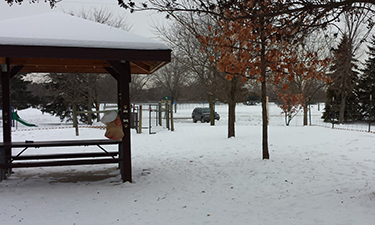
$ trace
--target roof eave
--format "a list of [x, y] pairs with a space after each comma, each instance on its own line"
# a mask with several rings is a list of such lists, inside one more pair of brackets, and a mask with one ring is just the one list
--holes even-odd
[[94, 48], [72, 47], [39, 46], [17, 45], [0, 45], [0, 57], [19, 57], [42, 58], [53, 58], [76, 59], [84, 59], [107, 60], [141, 61], [165, 61], [170, 62], [170, 57], [171, 49], [127, 49], [105, 48]]
[[33, 72], [56, 72], [67, 73], [71, 72], [84, 73], [101, 73], [107, 71], [103, 68], [107, 66], [107, 61], [131, 61], [132, 74], [150, 74], [152, 73], [170, 61], [171, 49], [139, 50], [129, 49], [97, 48], [63, 47], [15, 45], [0, 45], [0, 64], [5, 64], [5, 58], [9, 58], [9, 61], [13, 66], [20, 65], [24, 66], [20, 72], [24, 72], [28, 73]]

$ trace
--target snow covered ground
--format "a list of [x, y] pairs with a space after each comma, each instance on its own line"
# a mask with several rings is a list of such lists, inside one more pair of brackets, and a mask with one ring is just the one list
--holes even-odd
[[[188, 118], [195, 105], [182, 105], [178, 110], [174, 132], [159, 128], [155, 134], [149, 135], [146, 129], [141, 135], [132, 130], [133, 183], [122, 183], [116, 165], [93, 165], [61, 167], [28, 168], [16, 169], [10, 178], [0, 183], [0, 224], [9, 225], [17, 224], [58, 225], [102, 225], [115, 224], [190, 225], [194, 224], [235, 225], [273, 225], [277, 224], [300, 225], [351, 225], [355, 224], [368, 225], [375, 224], [375, 135], [371, 133], [338, 130], [315, 126], [302, 127], [302, 117], [296, 117], [288, 128], [284, 124], [284, 117], [275, 105], [270, 106], [269, 144], [271, 160], [261, 160], [261, 106], [237, 106], [236, 138], [227, 139], [227, 105], [218, 105], [215, 110], [222, 116], [213, 128], [206, 123], [194, 123]], [[89, 128], [80, 128], [80, 137], [76, 137], [73, 128], [57, 129], [45, 129], [60, 120], [35, 110], [29, 109], [18, 113], [26, 122], [38, 124], [40, 128], [26, 128], [21, 125], [11, 134], [14, 141], [34, 140], [103, 138], [105, 130]], [[74, 152], [76, 148], [65, 148], [29, 149], [27, 154], [36, 154], [40, 152]], [[312, 111], [313, 119], [318, 120], [321, 113], [315, 107]], [[95, 151], [96, 147], [76, 147], [88, 151]]]

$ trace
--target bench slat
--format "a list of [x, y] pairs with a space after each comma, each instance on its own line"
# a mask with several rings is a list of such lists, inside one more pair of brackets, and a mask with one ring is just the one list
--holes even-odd
[[94, 157], [110, 157], [117, 156], [118, 154], [118, 152], [108, 152], [108, 154], [104, 152], [93, 152], [89, 153], [75, 153], [55, 154], [35, 155], [28, 155], [24, 156], [22, 155], [17, 157], [13, 156], [12, 159], [12, 160], [16, 161], [17, 160], [29, 160], [48, 159], [54, 159], [71, 158], [75, 158]]
[[6, 163], [0, 164], [0, 168], [12, 168], [33, 167], [42, 167], [63, 166], [79, 165], [98, 164], [103, 164], [120, 163], [118, 162], [122, 159], [115, 158], [117, 159], [99, 159], [81, 160], [77, 160], [53, 161], [37, 162], [17, 163]]
[[0, 142], [0, 147], [11, 148], [33, 147], [37, 148], [42, 147], [49, 147], [70, 146], [79, 146], [98, 145], [102, 145], [117, 144], [121, 143], [121, 142], [109, 139], [93, 139], [89, 140], [68, 140], [48, 141], [38, 141], [12, 142]]

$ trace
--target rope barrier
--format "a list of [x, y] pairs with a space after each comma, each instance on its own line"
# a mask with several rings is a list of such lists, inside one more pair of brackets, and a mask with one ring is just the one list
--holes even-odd
[[[60, 129], [68, 129], [75, 128], [72, 126], [60, 126], [58, 127], [38, 127], [32, 128], [16, 129], [12, 129], [11, 132], [22, 131], [28, 131], [43, 130]], [[101, 129], [105, 130], [106, 128], [106, 126], [104, 125], [98, 126], [100, 125], [95, 126], [89, 125], [82, 125], [77, 128], [88, 128]]]
[[360, 129], [347, 128], [341, 127], [331, 127], [315, 124], [310, 125], [313, 126], [317, 126], [327, 128], [339, 130], [353, 131], [366, 133], [370, 133], [375, 134], [375, 131], [371, 131]]
[[[59, 126], [57, 127], [39, 127], [20, 129], [14, 129], [10, 130], [13, 132], [20, 131], [27, 131], [42, 130], [61, 129], [68, 129], [75, 128], [72, 126]], [[375, 131], [370, 131], [361, 129], [357, 129], [340, 127], [333, 127], [316, 124], [312, 124], [311, 126], [315, 126], [333, 129], [340, 130], [353, 131], [366, 133], [370, 133], [375, 134]], [[94, 126], [90, 125], [80, 125], [79, 128], [87, 128], [100, 129], [105, 130], [107, 126], [103, 125], [98, 125]]]

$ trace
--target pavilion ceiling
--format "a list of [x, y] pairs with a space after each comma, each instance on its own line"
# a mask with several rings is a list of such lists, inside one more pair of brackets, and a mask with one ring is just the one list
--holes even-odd
[[[36, 58], [14, 57], [0, 57], [0, 64], [6, 64], [8, 58], [11, 68], [17, 66], [23, 66], [19, 72], [24, 73], [107, 73], [107, 70], [105, 68], [111, 67], [107, 60], [89, 59], [70, 59], [48, 58]], [[130, 61], [131, 69], [131, 74], [150, 74], [152, 73], [167, 63], [168, 62], [152, 61]]]

